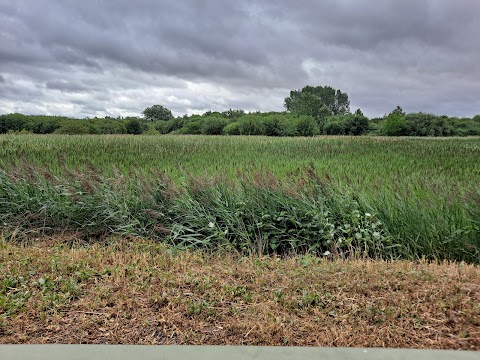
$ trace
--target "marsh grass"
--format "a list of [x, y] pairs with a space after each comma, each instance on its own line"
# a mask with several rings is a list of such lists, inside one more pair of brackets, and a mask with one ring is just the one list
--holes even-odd
[[480, 138], [451, 138], [445, 139], [342, 137], [292, 138], [177, 136], [36, 136], [0, 135], [0, 220], [9, 238], [75, 232], [84, 242], [98, 241], [113, 234], [147, 237], [181, 247], [233, 250], [245, 253], [269, 254], [314, 253], [321, 256], [450, 259], [480, 262]]
[[196, 177], [190, 174], [185, 183], [179, 184], [164, 174], [132, 178], [127, 181], [122, 177], [103, 178], [95, 172], [72, 173], [62, 180], [30, 167], [23, 175], [0, 173], [0, 220], [4, 225], [4, 234], [11, 230], [11, 238], [28, 238], [70, 232], [87, 242], [101, 241], [112, 235], [128, 235], [153, 239], [181, 248], [232, 251], [248, 254], [288, 255], [309, 253], [327, 257], [356, 258], [424, 258], [437, 260], [450, 259], [478, 262], [479, 250], [478, 221], [475, 217], [478, 205], [475, 199], [465, 208], [445, 207], [440, 213], [423, 205], [420, 199], [411, 197], [407, 199], [386, 197], [373, 199], [339, 187], [328, 177], [322, 177], [311, 167], [298, 175], [280, 180], [269, 172], [245, 174], [233, 181], [226, 177]]

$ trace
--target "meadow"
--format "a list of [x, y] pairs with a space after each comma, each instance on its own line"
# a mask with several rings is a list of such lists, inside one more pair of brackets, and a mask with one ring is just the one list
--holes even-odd
[[53, 135], [1, 135], [0, 140], [0, 220], [3, 224], [2, 235], [5, 239], [33, 238], [45, 235], [73, 233], [86, 242], [101, 241], [111, 235], [138, 236], [180, 247], [268, 254], [311, 253], [326, 257], [353, 257], [455, 260], [479, 263], [480, 257], [480, 138], [338, 137], [284, 138], [227, 136], [173, 136], [83, 135], [77, 136]]

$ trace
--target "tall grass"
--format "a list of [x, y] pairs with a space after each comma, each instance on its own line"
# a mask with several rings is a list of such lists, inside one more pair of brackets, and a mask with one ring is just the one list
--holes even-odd
[[257, 137], [234, 137], [32, 136], [0, 136], [0, 218], [4, 231], [53, 233], [72, 231], [89, 240], [98, 239], [110, 234], [149, 236], [178, 246], [233, 249], [240, 251], [265, 253], [314, 252], [323, 256], [354, 256], [453, 259], [478, 262], [480, 250], [480, 139], [355, 138], [351, 137], [277, 139]]

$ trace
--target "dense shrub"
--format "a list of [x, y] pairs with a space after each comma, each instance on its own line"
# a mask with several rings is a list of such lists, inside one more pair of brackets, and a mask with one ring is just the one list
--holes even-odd
[[161, 134], [167, 134], [182, 128], [184, 122], [180, 119], [170, 119], [172, 120], [156, 122], [158, 123], [155, 124], [155, 129]]
[[229, 124], [223, 130], [225, 135], [240, 135], [240, 125], [238, 122], [234, 122]]
[[0, 133], [15, 132], [19, 132], [23, 130], [37, 134], [48, 134], [52, 133], [65, 134], [122, 134], [127, 132], [126, 126], [129, 121], [135, 120], [140, 122], [142, 131], [146, 129], [144, 122], [140, 119], [131, 117], [123, 119], [116, 119], [108, 117], [104, 118], [82, 119], [76, 119], [64, 117], [36, 115], [10, 114], [0, 115]]
[[84, 123], [79, 120], [77, 121], [70, 121], [66, 122], [59, 128], [54, 132], [57, 134], [66, 134], [73, 135], [82, 134], [86, 134], [90, 133], [89, 129], [88, 124]]
[[318, 126], [314, 119], [312, 117], [308, 116], [302, 116], [297, 118], [296, 117], [295, 126], [296, 134], [294, 135], [303, 136], [313, 136], [317, 134], [318, 132]]
[[350, 115], [333, 116], [327, 117], [323, 124], [323, 129], [322, 133], [329, 135], [362, 135], [366, 133], [369, 129], [369, 124], [368, 119], [364, 116], [360, 114], [348, 114]]
[[383, 134], [389, 136], [401, 136], [408, 135], [408, 128], [407, 123], [405, 119], [402, 115], [395, 113], [390, 113], [386, 119], [383, 124]]
[[405, 114], [399, 106], [387, 116], [369, 120], [359, 111], [352, 114], [325, 117], [319, 120], [309, 116], [302, 116], [284, 112], [251, 113], [247, 114], [240, 110], [229, 110], [222, 112], [207, 112], [202, 115], [195, 115], [172, 118], [168, 120], [148, 123], [144, 120], [136, 117], [118, 118], [110, 118], [77, 119], [55, 116], [12, 114], [0, 115], [0, 133], [18, 133], [23, 131], [38, 134], [58, 133], [63, 134], [115, 134], [134, 133], [163, 134], [252, 135], [279, 136], [313, 136], [318, 134], [333, 135], [361, 135], [365, 134], [395, 136], [480, 136], [480, 115], [470, 118], [460, 118], [421, 113], [415, 113]]
[[270, 117], [265, 117], [263, 120], [263, 127], [264, 135], [269, 136], [285, 136], [286, 134], [286, 126], [284, 122], [278, 117], [274, 116], [268, 116]]
[[133, 120], [128, 121], [126, 125], [126, 129], [128, 134], [132, 134], [137, 135], [142, 133], [143, 131], [142, 125], [141, 125], [140, 121], [136, 119], [131, 119]]
[[440, 116], [436, 116], [431, 114], [417, 113], [413, 113], [405, 115], [405, 119], [406, 133], [411, 136], [447, 136], [452, 134], [453, 130], [448, 122], [448, 117]]
[[202, 122], [201, 120], [198, 120], [194, 121], [189, 121], [185, 123], [183, 127], [179, 129], [174, 132], [176, 134], [191, 134], [198, 135], [202, 133]]
[[242, 117], [238, 119], [239, 126], [239, 130], [241, 135], [264, 135], [265, 133], [264, 126], [263, 122], [259, 120], [258, 116], [253, 115], [249, 114]]
[[323, 133], [327, 135], [344, 135], [345, 133], [345, 124], [343, 121], [336, 119], [331, 119], [331, 118], [324, 124], [323, 129]]
[[227, 121], [225, 119], [214, 117], [209, 117], [204, 120], [201, 126], [201, 133], [205, 135], [219, 135], [223, 134], [223, 130], [226, 125], [227, 125]]

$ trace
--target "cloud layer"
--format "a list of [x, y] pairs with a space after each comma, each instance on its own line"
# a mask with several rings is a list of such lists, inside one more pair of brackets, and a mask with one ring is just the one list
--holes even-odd
[[361, 108], [368, 116], [380, 116], [400, 105], [407, 111], [421, 111], [460, 116], [471, 116], [480, 112], [480, 3], [476, 0], [392, 0], [372, 1], [368, 0], [228, 1], [203, 0], [177, 1], [38, 0], [0, 1], [0, 113], [59, 114], [78, 117], [139, 115], [145, 107], [160, 103], [178, 115], [237, 108], [253, 111], [283, 110], [283, 100], [292, 89], [299, 89], [306, 85], [330, 85], [349, 94], [352, 109]]

